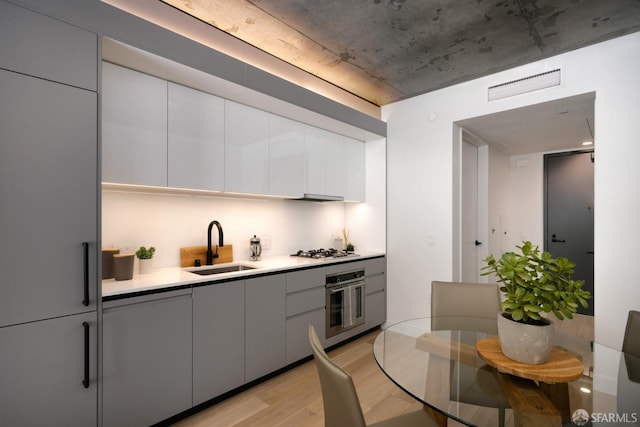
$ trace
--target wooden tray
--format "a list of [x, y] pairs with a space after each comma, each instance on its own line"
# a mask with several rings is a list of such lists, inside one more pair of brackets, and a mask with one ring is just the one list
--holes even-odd
[[584, 369], [583, 363], [572, 354], [565, 350], [554, 346], [551, 351], [548, 359], [546, 363], [539, 365], [526, 364], [512, 360], [507, 357], [502, 353], [498, 337], [492, 337], [479, 340], [476, 344], [476, 349], [481, 358], [485, 360], [489, 365], [495, 367], [500, 372], [517, 376], [519, 377], [550, 384], [571, 382], [577, 380], [583, 375]]
[[[206, 262], [206, 256], [207, 246], [199, 246], [195, 247], [184, 247], [180, 248], [180, 267], [194, 267], [196, 258], [201, 260], [201, 265], [204, 266]], [[219, 258], [214, 259], [214, 263], [217, 264], [233, 262], [233, 252], [231, 244], [226, 244], [218, 249]], [[215, 254], [215, 245], [213, 248]]]

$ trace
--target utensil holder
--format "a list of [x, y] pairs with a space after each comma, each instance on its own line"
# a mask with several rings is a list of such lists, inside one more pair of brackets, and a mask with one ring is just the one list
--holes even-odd
[[135, 254], [115, 254], [113, 256], [114, 270], [114, 276], [115, 280], [119, 281], [124, 280], [128, 280], [132, 279], [133, 275], [134, 258]]
[[114, 269], [114, 265], [113, 256], [120, 253], [120, 248], [108, 248], [102, 250], [102, 279], [109, 279], [114, 277], [113, 271]]

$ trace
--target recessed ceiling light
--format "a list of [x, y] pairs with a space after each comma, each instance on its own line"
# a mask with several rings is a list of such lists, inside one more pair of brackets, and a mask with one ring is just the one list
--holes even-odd
[[593, 144], [593, 142], [591, 141], [586, 141], [582, 142], [583, 147], [584, 146], [588, 146]]

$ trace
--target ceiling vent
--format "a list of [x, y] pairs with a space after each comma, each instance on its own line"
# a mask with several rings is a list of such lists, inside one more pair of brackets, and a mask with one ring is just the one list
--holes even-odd
[[534, 75], [492, 86], [488, 88], [488, 101], [492, 101], [502, 99], [513, 96], [531, 92], [560, 85], [561, 80], [560, 69], [554, 70]]

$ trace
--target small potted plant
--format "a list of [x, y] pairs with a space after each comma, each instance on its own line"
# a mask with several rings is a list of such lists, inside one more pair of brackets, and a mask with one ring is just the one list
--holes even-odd
[[501, 303], [502, 313], [498, 314], [498, 332], [502, 351], [507, 357], [520, 362], [532, 364], [544, 364], [551, 349], [551, 334], [553, 330], [553, 324], [540, 314], [552, 313], [560, 320], [567, 318], [571, 319], [580, 305], [586, 309], [591, 293], [582, 289], [584, 281], [571, 279], [575, 265], [565, 257], [554, 258], [549, 252], [541, 252], [537, 245], [525, 240], [521, 246], [516, 246], [519, 252], [507, 252], [497, 261], [491, 254], [484, 259], [483, 275], [495, 274], [505, 298]]
[[355, 249], [353, 244], [351, 243], [347, 243], [346, 247], [346, 251], [349, 252], [354, 252]]
[[145, 274], [150, 273], [152, 268], [152, 259], [156, 249], [152, 246], [147, 249], [142, 245], [135, 253], [139, 261], [139, 274]]

